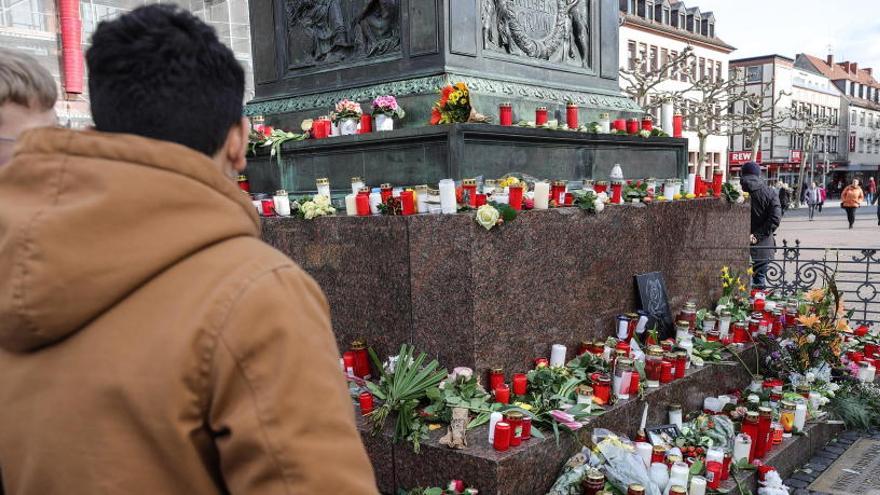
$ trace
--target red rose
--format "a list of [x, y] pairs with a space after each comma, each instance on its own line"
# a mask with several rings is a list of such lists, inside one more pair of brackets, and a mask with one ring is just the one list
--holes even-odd
[[430, 122], [431, 125], [438, 125], [441, 119], [441, 115], [440, 111], [436, 108], [435, 107], [432, 111]]
[[857, 337], [862, 337], [866, 335], [867, 335], [869, 330], [867, 326], [864, 325], [860, 325], [854, 332]]

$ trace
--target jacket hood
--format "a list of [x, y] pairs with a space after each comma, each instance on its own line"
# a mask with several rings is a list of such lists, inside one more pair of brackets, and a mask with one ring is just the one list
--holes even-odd
[[746, 175], [741, 177], [741, 181], [740, 181], [744, 191], [750, 193], [750, 194], [759, 189], [765, 185], [760, 176], [754, 175]]
[[58, 129], [39, 129], [22, 135], [12, 162], [0, 168], [0, 347], [13, 352], [29, 351], [50, 345], [82, 329], [157, 274], [206, 247], [237, 236], [259, 236], [260, 221], [250, 201], [207, 156], [177, 144], [128, 135]]

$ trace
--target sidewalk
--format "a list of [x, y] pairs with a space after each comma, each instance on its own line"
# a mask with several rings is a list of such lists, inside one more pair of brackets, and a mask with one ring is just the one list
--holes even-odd
[[857, 210], [855, 228], [849, 230], [845, 211], [840, 206], [840, 200], [830, 200], [825, 203], [821, 213], [817, 212], [813, 221], [808, 219], [808, 209], [805, 205], [797, 209], [791, 209], [786, 212], [776, 236], [778, 245], [781, 245], [783, 240], [787, 240], [791, 246], [797, 240], [801, 240], [801, 245], [806, 247], [855, 248], [869, 247], [880, 248], [880, 226], [878, 226], [877, 205], [863, 206]]

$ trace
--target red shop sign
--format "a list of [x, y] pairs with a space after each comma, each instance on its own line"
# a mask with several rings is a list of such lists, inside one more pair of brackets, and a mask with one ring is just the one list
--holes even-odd
[[[729, 165], [741, 165], [751, 161], [751, 151], [736, 151], [732, 152], [729, 152], [729, 159], [728, 161]], [[762, 152], [759, 150], [757, 154], [757, 158], [755, 161], [760, 164], [762, 160]]]

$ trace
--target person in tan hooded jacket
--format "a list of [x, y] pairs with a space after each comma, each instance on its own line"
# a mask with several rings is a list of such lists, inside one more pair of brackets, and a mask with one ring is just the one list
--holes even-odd
[[260, 223], [251, 203], [228, 177], [243, 169], [248, 127], [241, 117], [243, 71], [209, 26], [176, 7], [163, 4], [144, 7], [98, 26], [87, 58], [96, 131], [32, 130], [21, 136], [12, 161], [0, 170], [0, 491], [9, 495], [188, 494], [377, 494], [373, 473], [355, 425], [353, 409], [340, 368], [326, 300], [314, 281], [285, 256], [259, 241]]

